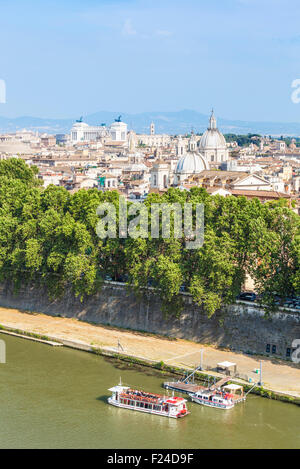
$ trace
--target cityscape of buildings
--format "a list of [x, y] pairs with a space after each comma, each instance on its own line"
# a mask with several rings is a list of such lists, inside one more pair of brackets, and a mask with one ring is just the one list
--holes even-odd
[[155, 134], [155, 122], [149, 122], [149, 134], [138, 134], [133, 130], [128, 130], [128, 126], [119, 115], [111, 125], [90, 126], [81, 118], [74, 123], [69, 134], [61, 134], [53, 135], [23, 130], [7, 134], [0, 134], [0, 158], [5, 159], [13, 157], [24, 159], [28, 165], [36, 165], [45, 188], [51, 184], [64, 187], [72, 192], [82, 189], [96, 188], [102, 191], [116, 190], [130, 200], [144, 200], [150, 192], [163, 193], [173, 186], [185, 191], [193, 187], [204, 187], [210, 195], [256, 197], [263, 202], [271, 200], [286, 199], [289, 205], [296, 213], [300, 213], [300, 150], [295, 139], [274, 138], [270, 136], [249, 135], [247, 144], [241, 144], [233, 138], [226, 139], [218, 128], [216, 116], [212, 110], [207, 129], [202, 135], [192, 132], [187, 135]]

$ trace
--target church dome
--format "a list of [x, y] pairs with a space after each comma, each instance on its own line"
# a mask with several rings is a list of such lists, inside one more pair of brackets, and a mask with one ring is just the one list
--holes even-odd
[[222, 149], [226, 148], [226, 141], [222, 133], [218, 130], [215, 117], [213, 111], [212, 112], [208, 128], [202, 136], [199, 142], [199, 149], [205, 150], [210, 149]]
[[179, 160], [176, 169], [176, 173], [184, 174], [188, 174], [199, 173], [204, 170], [209, 168], [205, 160], [202, 155], [194, 151], [190, 151], [183, 155]]
[[199, 143], [199, 148], [202, 149], [215, 149], [222, 148], [226, 147], [226, 141], [224, 137], [221, 132], [217, 129], [209, 129], [211, 130], [206, 130], [206, 131], [202, 136]]

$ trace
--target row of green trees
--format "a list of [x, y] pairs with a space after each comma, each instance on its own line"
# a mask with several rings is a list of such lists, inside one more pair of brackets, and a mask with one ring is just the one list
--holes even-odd
[[258, 134], [253, 134], [249, 133], [245, 135], [240, 135], [229, 133], [230, 134], [225, 134], [224, 136], [227, 142], [231, 142], [235, 141], [238, 143], [239, 147], [248, 146], [252, 143], [253, 143], [258, 146], [260, 145], [260, 137], [262, 137]]
[[264, 301], [272, 305], [275, 292], [282, 297], [300, 293], [300, 233], [299, 216], [289, 209], [284, 201], [263, 204], [259, 201], [233, 197], [210, 196], [203, 188], [192, 188], [189, 192], [171, 188], [165, 195], [150, 194], [145, 203], [148, 210], [153, 203], [204, 203], [205, 233], [203, 246], [198, 249], [186, 249], [184, 238], [129, 238], [101, 239], [97, 236], [96, 229], [99, 217], [96, 212], [100, 202], [112, 202], [119, 211], [119, 196], [117, 192], [102, 192], [95, 189], [83, 190], [71, 194], [63, 188], [52, 186], [42, 188], [35, 168], [30, 168], [20, 159], [0, 161], [0, 281], [12, 281], [16, 288], [26, 281], [47, 286], [51, 296], [57, 297], [70, 288], [82, 298], [98, 291], [107, 275], [114, 279], [125, 279], [129, 286], [139, 292], [147, 293], [149, 285], [156, 288], [166, 311], [179, 313], [181, 308], [181, 295], [177, 295], [183, 288], [191, 293], [195, 302], [203, 306], [205, 312], [210, 316], [223, 304], [228, 304], [234, 301], [241, 289], [247, 272], [254, 279], [257, 289], [264, 297]]

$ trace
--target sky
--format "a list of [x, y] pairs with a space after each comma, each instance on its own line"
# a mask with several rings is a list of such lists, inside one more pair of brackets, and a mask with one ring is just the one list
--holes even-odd
[[300, 122], [300, 104], [292, 101], [292, 82], [300, 78], [300, 0], [80, 0], [0, 0], [0, 80], [6, 84], [6, 103], [0, 103], [0, 116], [13, 117], [28, 115], [39, 117], [57, 118], [78, 117], [99, 111], [110, 111], [134, 113], [150, 111], [175, 111], [190, 109], [207, 114], [213, 106], [219, 117], [239, 120], [293, 122]]

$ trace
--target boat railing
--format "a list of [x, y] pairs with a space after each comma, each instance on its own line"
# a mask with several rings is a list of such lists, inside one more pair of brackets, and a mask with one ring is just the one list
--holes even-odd
[[139, 402], [149, 403], [150, 404], [161, 405], [164, 400], [162, 397], [152, 398], [145, 396], [139, 396], [134, 394], [122, 393], [121, 395], [120, 393], [120, 398], [134, 401]]

